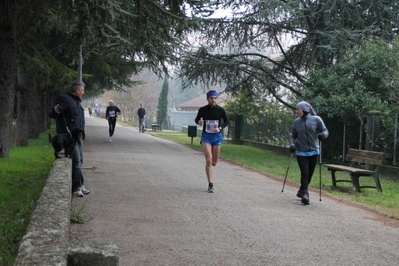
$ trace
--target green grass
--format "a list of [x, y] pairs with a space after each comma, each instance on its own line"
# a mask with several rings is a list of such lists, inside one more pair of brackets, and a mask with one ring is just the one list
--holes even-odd
[[25, 233], [31, 216], [51, 168], [54, 160], [53, 149], [48, 142], [48, 133], [56, 134], [51, 130], [48, 132], [41, 134], [39, 139], [29, 140], [27, 147], [11, 147], [9, 155], [9, 158], [0, 159], [0, 265], [6, 266], [13, 265], [18, 251], [20, 241]]
[[[319, 190], [319, 177], [321, 168], [321, 173], [322, 195], [330, 195], [336, 198], [340, 198], [359, 203], [368, 208], [375, 210], [392, 217], [399, 219], [399, 182], [393, 180], [386, 176], [380, 176], [380, 180], [383, 191], [382, 194], [375, 189], [363, 188], [360, 193], [356, 192], [351, 183], [343, 182], [339, 182], [336, 188], [332, 188], [331, 173], [323, 166], [317, 165], [310, 187], [316, 190]], [[231, 161], [240, 165], [266, 173], [276, 179], [281, 180], [282, 184], [288, 167], [289, 155], [285, 156], [274, 153], [270, 151], [248, 146], [230, 144], [224, 143], [221, 149], [221, 158]], [[191, 144], [191, 138], [187, 136], [187, 133], [166, 131], [161, 132], [158, 131], [150, 133], [158, 137], [167, 139], [201, 150], [200, 137], [193, 138], [193, 144]], [[299, 187], [299, 169], [295, 157], [291, 161], [287, 177], [287, 182]], [[366, 185], [375, 186], [374, 180], [368, 177], [360, 177], [360, 185]], [[343, 179], [350, 180], [349, 174], [342, 172], [336, 172], [337, 179]]]

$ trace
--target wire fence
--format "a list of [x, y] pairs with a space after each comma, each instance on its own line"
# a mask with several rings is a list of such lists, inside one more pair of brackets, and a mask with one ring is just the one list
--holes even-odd
[[[329, 131], [329, 136], [323, 143], [323, 158], [327, 161], [339, 161], [344, 162], [347, 150], [351, 148], [384, 152], [384, 165], [399, 166], [396, 160], [397, 152], [397, 115], [383, 116], [379, 114], [370, 115], [366, 114], [363, 121], [344, 121], [337, 119], [324, 118], [320, 114]], [[259, 114], [255, 117], [244, 115], [229, 115], [229, 125], [226, 137], [227, 139], [236, 140], [238, 139], [263, 143], [283, 147], [288, 147], [293, 122], [295, 118], [294, 112], [280, 112], [272, 114]]]

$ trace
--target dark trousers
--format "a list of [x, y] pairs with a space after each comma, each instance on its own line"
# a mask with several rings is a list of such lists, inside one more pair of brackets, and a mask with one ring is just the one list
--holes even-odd
[[114, 118], [108, 118], [109, 130], [109, 136], [112, 137], [114, 133], [116, 123], [116, 119]]
[[317, 162], [318, 155], [313, 155], [315, 156], [297, 156], [297, 160], [299, 168], [300, 168], [301, 176], [301, 185], [299, 190], [302, 192], [308, 192], [308, 186], [311, 181]]

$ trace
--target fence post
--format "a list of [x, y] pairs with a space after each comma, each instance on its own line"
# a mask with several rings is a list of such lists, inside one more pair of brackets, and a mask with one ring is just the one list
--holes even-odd
[[394, 135], [394, 142], [393, 159], [393, 164], [395, 167], [396, 163], [396, 154], [397, 138], [397, 126], [398, 116], [399, 115], [395, 114], [395, 118]]
[[345, 162], [346, 148], [346, 122], [344, 122], [343, 138], [343, 143], [342, 150], [343, 148], [342, 153], [343, 151], [342, 156], [342, 162]]
[[366, 150], [373, 151], [374, 151], [375, 147], [375, 144], [378, 138], [380, 131], [380, 117], [381, 113], [378, 111], [370, 111], [368, 112], [367, 113], [367, 122], [368, 128], [367, 133], [368, 131], [366, 142]]
[[241, 136], [241, 131], [243, 124], [243, 115], [237, 115], [235, 116], [234, 127], [234, 132], [233, 137], [234, 135], [234, 141], [236, 140], [240, 140]]

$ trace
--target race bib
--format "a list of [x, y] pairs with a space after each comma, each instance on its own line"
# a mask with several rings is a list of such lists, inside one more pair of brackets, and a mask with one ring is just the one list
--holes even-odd
[[214, 129], [219, 127], [219, 121], [217, 120], [206, 120], [206, 125], [205, 132], [208, 133], [215, 133], [214, 130]]

